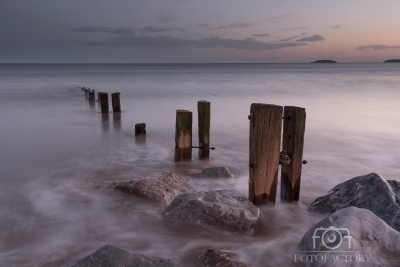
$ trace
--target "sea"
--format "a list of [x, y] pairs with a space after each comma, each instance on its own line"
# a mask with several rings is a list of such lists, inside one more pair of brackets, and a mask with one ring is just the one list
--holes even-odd
[[[199, 253], [209, 248], [217, 248], [233, 254], [237, 260], [253, 267], [278, 266], [294, 266], [295, 250], [306, 231], [325, 216], [307, 212], [307, 206], [320, 196], [325, 194], [338, 184], [354, 177], [375, 172], [390, 180], [400, 180], [400, 65], [377, 63], [341, 63], [337, 64], [0, 64], [0, 266], [59, 266], [87, 255], [107, 244], [152, 257], [168, 258], [180, 267], [193, 267]], [[195, 192], [222, 189], [234, 189], [247, 196], [249, 174], [249, 116], [251, 103], [260, 103], [304, 107], [307, 113], [303, 159], [309, 162], [302, 167], [300, 201], [291, 203], [280, 202], [279, 190], [275, 206], [261, 206], [259, 218], [253, 236], [243, 236], [212, 228], [170, 224], [160, 221], [163, 206], [103, 186], [110, 182], [162, 171], [177, 171], [186, 177], [186, 192]], [[193, 111], [193, 146], [198, 145], [197, 128], [197, 104], [199, 100], [211, 101], [211, 124], [210, 145], [215, 147], [208, 160], [199, 160], [194, 148], [192, 161], [175, 162], [174, 158], [176, 109], [186, 109]], [[98, 102], [90, 103], [80, 88], [84, 86], [99, 92], [120, 92], [122, 114], [101, 114]], [[206, 167], [227, 166], [236, 178], [199, 179], [194, 176]], [[147, 133], [146, 137], [135, 137], [135, 123], [146, 123]]]

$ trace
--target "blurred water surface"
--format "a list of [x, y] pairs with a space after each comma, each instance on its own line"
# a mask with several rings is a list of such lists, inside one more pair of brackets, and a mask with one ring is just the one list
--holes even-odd
[[[321, 218], [306, 211], [306, 206], [319, 196], [324, 194], [337, 184], [355, 176], [376, 172], [388, 179], [398, 179], [400, 156], [400, 65], [396, 64], [363, 64], [118, 64], [0, 65], [0, 259], [4, 266], [58, 266], [88, 254], [106, 244], [113, 244], [124, 249], [148, 255], [169, 258], [179, 266], [192, 266], [193, 255], [200, 249], [215, 247], [234, 253], [238, 259], [252, 266], [292, 266], [294, 258], [293, 252], [304, 233]], [[160, 222], [161, 207], [132, 196], [102, 188], [101, 183], [159, 171], [174, 170], [188, 176], [187, 191], [200, 191], [232, 188], [247, 195], [248, 185], [248, 116], [250, 104], [255, 102], [306, 107], [307, 115], [304, 157], [309, 163], [303, 167], [300, 203], [287, 204], [277, 201], [276, 207], [262, 207], [260, 218], [253, 237], [239, 236], [217, 230], [167, 225]], [[216, 147], [208, 161], [199, 161], [195, 150], [191, 162], [175, 163], [173, 159], [174, 145], [175, 109], [188, 109], [194, 112], [193, 133], [197, 132], [196, 103], [203, 98], [211, 102], [211, 145]], [[119, 118], [110, 112], [107, 116], [100, 114], [98, 104], [90, 106], [79, 86], [89, 87], [99, 92], [121, 92], [122, 113]], [[235, 175], [234, 179], [198, 180], [190, 176], [210, 166], [228, 166]], [[148, 135], [144, 138], [134, 138], [134, 124], [146, 122]], [[197, 144], [197, 133], [192, 140]]]

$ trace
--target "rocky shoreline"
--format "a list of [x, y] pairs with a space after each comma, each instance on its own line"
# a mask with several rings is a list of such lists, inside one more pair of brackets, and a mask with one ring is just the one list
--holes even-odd
[[[324, 214], [328, 216], [310, 228], [304, 235], [293, 254], [293, 265], [310, 267], [385, 266], [400, 266], [400, 182], [393, 180], [387, 180], [374, 172], [366, 175], [355, 177], [336, 186], [324, 196], [319, 197], [309, 205], [310, 216], [314, 213]], [[187, 224], [205, 228], [211, 227], [241, 235], [252, 236], [260, 213], [259, 208], [253, 205], [245, 196], [234, 190], [214, 190], [206, 192], [187, 192], [184, 186], [186, 178], [175, 172], [163, 172], [122, 181], [117, 181], [107, 184], [107, 187], [137, 196], [158, 204], [165, 206], [160, 217], [160, 223]], [[130, 252], [111, 245], [107, 245], [87, 256], [62, 266], [69, 267], [104, 266], [171, 267], [176, 266], [173, 262], [167, 259], [161, 259]], [[246, 263], [238, 262], [233, 254], [222, 251], [217, 248], [209, 248], [196, 255], [196, 266], [221, 267], [246, 267]], [[233, 177], [228, 168], [224, 167], [204, 169], [196, 178], [220, 178], [227, 179]]]

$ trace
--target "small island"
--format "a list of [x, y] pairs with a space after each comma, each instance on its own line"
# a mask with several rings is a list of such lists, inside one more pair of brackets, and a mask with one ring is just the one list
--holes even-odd
[[384, 61], [384, 63], [400, 63], [400, 59], [392, 59]]
[[309, 62], [312, 63], [339, 63], [333, 60], [317, 60], [313, 62]]

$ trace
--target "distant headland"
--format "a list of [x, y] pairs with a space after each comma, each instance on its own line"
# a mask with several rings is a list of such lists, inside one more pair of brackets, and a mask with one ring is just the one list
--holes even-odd
[[339, 63], [333, 60], [317, 60], [313, 62], [309, 62], [312, 63]]
[[384, 63], [400, 63], [400, 59], [392, 59], [384, 61]]

